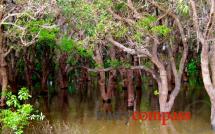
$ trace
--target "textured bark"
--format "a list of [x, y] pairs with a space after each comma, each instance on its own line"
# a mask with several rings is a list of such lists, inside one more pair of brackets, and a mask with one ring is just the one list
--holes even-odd
[[[5, 98], [5, 96], [4, 95], [7, 90], [8, 81], [7, 70], [7, 64], [5, 60], [4, 49], [5, 49], [4, 46], [4, 40], [3, 29], [1, 25], [0, 26], [0, 75], [2, 82], [1, 81], [2, 85], [2, 89], [1, 94], [2, 92], [1, 100], [1, 104], [0, 104], [2, 107], [5, 103], [4, 104]], [[3, 14], [4, 14], [2, 10], [0, 12], [0, 20], [2, 20]], [[3, 6], [3, 0], [0, 0], [0, 5]]]
[[25, 58], [25, 76], [27, 83], [28, 88], [32, 91], [33, 89], [33, 83], [32, 78], [34, 70], [34, 65], [32, 60], [34, 59], [30, 56], [33, 54], [29, 53], [26, 53]]
[[211, 105], [211, 125], [213, 130], [215, 130], [215, 106], [213, 102]]
[[42, 63], [41, 78], [40, 76], [41, 80], [41, 91], [47, 93], [48, 93], [48, 78], [51, 72], [50, 68], [52, 63], [51, 64], [52, 58], [52, 49], [50, 47], [46, 47], [45, 45], [43, 52], [42, 58], [42, 62], [41, 65]]
[[15, 56], [15, 52], [13, 51], [8, 57], [9, 61], [8, 59], [8, 82], [12, 91], [15, 93], [17, 93], [18, 89], [17, 76], [18, 72], [17, 71], [19, 70], [15, 69], [18, 67], [16, 67], [17, 61], [17, 57]]
[[[196, 5], [196, 3], [192, 0], [190, 0], [193, 16], [193, 22], [194, 26], [197, 36], [198, 41], [201, 42], [202, 46], [201, 59], [201, 65], [202, 75], [204, 86], [210, 98], [211, 104], [211, 124], [213, 129], [215, 130], [215, 89], [214, 84], [212, 80], [213, 78], [212, 74], [214, 73], [212, 69], [210, 72], [209, 65], [209, 45], [207, 40], [211, 37], [212, 34], [210, 29], [212, 29], [214, 24], [214, 19], [215, 19], [214, 15], [215, 7], [215, 1], [213, 0], [209, 1], [211, 2], [210, 4], [211, 6], [209, 20], [206, 27], [205, 28], [205, 32], [203, 33], [200, 29], [197, 12]], [[212, 54], [211, 56], [211, 60], [215, 59], [214, 58]], [[211, 66], [213, 66], [214, 61], [212, 61]], [[213, 45], [212, 47], [212, 52], [213, 50]], [[211, 78], [212, 75], [212, 79]], [[213, 73], [210, 73], [211, 72]]]
[[[105, 89], [105, 73], [104, 71], [100, 71], [99, 74], [99, 80], [98, 82], [101, 95], [102, 99], [106, 101], [108, 99]], [[96, 45], [96, 47], [94, 59], [96, 63], [99, 67], [97, 68], [102, 69], [104, 64], [103, 65], [103, 60], [101, 46]]]
[[63, 89], [68, 87], [68, 79], [67, 72], [68, 68], [66, 63], [68, 55], [65, 53], [63, 54], [62, 54], [59, 60], [60, 71], [59, 69], [60, 73], [59, 72], [60, 76], [59, 78], [60, 78], [59, 84], [60, 82], [60, 88]]
[[[116, 70], [112, 70], [110, 71], [109, 72], [109, 76], [107, 89], [107, 93], [108, 99], [112, 99], [111, 98], [113, 95], [113, 90], [115, 89], [116, 85], [115, 86], [116, 82]], [[115, 60], [116, 58], [115, 51], [115, 47], [111, 47], [110, 50], [110, 56], [111, 60]]]
[[[134, 70], [134, 75], [136, 79], [135, 78], [136, 84], [135, 83], [136, 89], [136, 93], [135, 97], [136, 95], [135, 103], [134, 108], [135, 106], [134, 110], [136, 111], [140, 111], [140, 108], [142, 96], [142, 83], [143, 85], [142, 81], [142, 77], [141, 79], [142, 74], [141, 69], [138, 69]], [[138, 57], [134, 56], [134, 66], [139, 66], [140, 64], [140, 59]]]
[[69, 56], [65, 53], [61, 55], [59, 59], [59, 67], [60, 65], [59, 71], [59, 75], [61, 76], [59, 76], [60, 92], [59, 94], [60, 98], [59, 97], [60, 101], [60, 104], [61, 108], [60, 106], [61, 110], [62, 110], [66, 108], [67, 105], [68, 107], [68, 95], [67, 91], [68, 85], [68, 78], [67, 74], [68, 68], [66, 62], [68, 57]]
[[128, 69], [127, 72], [128, 87], [128, 108], [133, 108], [134, 106], [135, 97], [134, 92], [134, 86], [133, 79], [134, 75], [133, 74], [133, 70]]
[[214, 87], [215, 87], [215, 44], [211, 44], [213, 45], [210, 45], [210, 66], [212, 78], [212, 82]]
[[7, 90], [8, 81], [7, 70], [5, 66], [1, 66], [0, 68], [0, 72], [2, 80], [2, 93], [1, 102], [0, 106], [4, 106], [5, 104], [5, 96], [4, 96]]

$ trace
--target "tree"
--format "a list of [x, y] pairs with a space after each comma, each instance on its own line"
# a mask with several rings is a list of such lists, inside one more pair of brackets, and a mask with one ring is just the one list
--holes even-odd
[[[214, 54], [214, 39], [213, 35], [215, 11], [215, 1], [213, 0], [209, 1], [208, 4], [209, 5], [211, 5], [209, 14], [203, 14], [205, 15], [204, 20], [208, 20], [200, 23], [199, 18], [201, 16], [197, 15], [201, 12], [202, 8], [201, 7], [198, 11], [196, 6], [197, 2], [192, 1], [194, 0], [190, 0], [190, 6], [192, 11], [193, 17], [193, 23], [197, 38], [197, 40], [201, 43], [202, 47], [201, 58], [201, 66], [203, 82], [206, 90], [210, 98], [211, 104], [211, 124], [213, 129], [215, 130], [215, 80], [214, 63], [215, 59]], [[203, 9], [206, 6], [206, 5], [203, 5]], [[210, 68], [209, 66], [210, 64]]]
[[2, 82], [2, 89], [1, 106], [5, 105], [4, 104], [4, 99], [5, 99], [4, 95], [8, 87], [7, 63], [5, 59], [10, 53], [12, 49], [14, 49], [20, 47], [27, 47], [35, 43], [36, 41], [39, 37], [41, 33], [41, 30], [46, 29], [50, 29], [54, 28], [44, 21], [42, 21], [43, 17], [50, 12], [51, 7], [51, 3], [45, 2], [47, 1], [42, 2], [34, 1], [20, 1], [16, 3], [12, 1], [7, 1], [1, 0], [0, 2], [1, 6], [0, 13], [0, 63], [0, 71]]

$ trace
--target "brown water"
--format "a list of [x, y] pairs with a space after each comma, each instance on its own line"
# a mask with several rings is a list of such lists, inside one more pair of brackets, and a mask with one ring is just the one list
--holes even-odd
[[[210, 108], [207, 103], [208, 102], [202, 101], [195, 101], [192, 105], [192, 103], [183, 109], [186, 111], [192, 111], [192, 119], [189, 121], [176, 121], [168, 122], [167, 126], [162, 126], [159, 121], [141, 121], [143, 122], [138, 121], [128, 120], [126, 116], [121, 116], [121, 119], [111, 118], [106, 116], [102, 116], [102, 118], [98, 118], [96, 113], [100, 110], [98, 101], [89, 101], [81, 102], [77, 99], [71, 97], [69, 100], [69, 105], [63, 108], [59, 108], [58, 98], [54, 98], [50, 113], [46, 113], [48, 121], [47, 120], [42, 123], [36, 124], [32, 127], [27, 130], [26, 133], [45, 134], [45, 133], [68, 134], [214, 134], [211, 130], [210, 124], [209, 119], [210, 121]], [[141, 103], [140, 111], [151, 111], [143, 106], [147, 105], [144, 98]], [[182, 98], [179, 97], [178, 101], [176, 101], [176, 104], [181, 101]], [[189, 108], [195, 104], [195, 107]]]
[[[170, 122], [165, 126], [161, 125], [160, 121], [136, 121], [127, 118], [131, 116], [121, 115], [119, 119], [109, 116], [105, 116], [105, 115], [98, 117], [98, 112], [103, 113], [103, 109], [101, 99], [100, 101], [99, 93], [95, 93], [92, 97], [81, 101], [77, 94], [73, 95], [69, 97], [67, 103], [61, 104], [59, 98], [55, 97], [52, 101], [49, 112], [43, 108], [41, 109], [47, 117], [45, 121], [38, 123], [36, 123], [28, 128], [25, 133], [34, 134], [215, 134], [211, 129], [210, 122], [210, 106], [207, 95], [202, 88], [192, 90], [185, 88], [180, 92], [177, 98], [174, 105], [173, 111], [177, 112], [182, 111], [191, 112], [192, 118], [188, 121], [174, 121]], [[151, 111], [156, 110], [158, 101], [156, 96], [150, 95], [152, 89], [148, 90], [149, 91], [144, 90], [141, 102], [139, 106], [140, 111]], [[123, 97], [124, 96], [120, 95], [114, 99], [113, 99], [111, 107], [112, 107], [112, 114], [116, 116], [116, 112], [121, 113], [128, 112], [124, 105]], [[41, 106], [45, 106], [42, 103]], [[87, 98], [85, 97], [80, 97], [83, 98]]]

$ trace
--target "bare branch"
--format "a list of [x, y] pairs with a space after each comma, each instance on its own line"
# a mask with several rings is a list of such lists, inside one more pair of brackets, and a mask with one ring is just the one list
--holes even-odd
[[5, 53], [4, 52], [4, 57], [8, 57], [6, 56], [15, 48], [11, 47], [10, 47], [8, 51]]
[[210, 34], [213, 27], [214, 27], [215, 21], [215, 1], [213, 0], [211, 0], [211, 7], [210, 12], [210, 16], [206, 29], [205, 27], [204, 37], [207, 39]]
[[25, 28], [14, 23], [10, 22], [4, 22], [0, 24], [1, 25], [11, 25], [21, 30], [25, 30]]
[[135, 22], [133, 20], [126, 18], [124, 18], [119, 15], [115, 13], [114, 14], [114, 10], [113, 12], [111, 8], [109, 8], [108, 11], [112, 14], [114, 18], [120, 21], [123, 21], [129, 24], [130, 25], [134, 24]]
[[135, 55], [136, 53], [136, 51], [134, 49], [128, 48], [123, 45], [120, 43], [116, 41], [110, 36], [106, 38], [108, 39], [107, 40], [114, 45], [120, 49], [132, 55]]
[[134, 6], [132, 0], [127, 0], [127, 4], [129, 8], [133, 11], [135, 16], [134, 17], [138, 19], [141, 18], [141, 14], [139, 13], [138, 12]]

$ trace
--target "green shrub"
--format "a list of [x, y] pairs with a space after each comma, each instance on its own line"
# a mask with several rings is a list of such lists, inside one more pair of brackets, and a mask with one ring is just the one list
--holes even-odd
[[[39, 114], [38, 115], [38, 111], [35, 110], [31, 104], [24, 103], [32, 96], [29, 95], [29, 91], [27, 88], [23, 87], [18, 93], [18, 96], [12, 94], [12, 92], [8, 92], [6, 95], [6, 100], [7, 98], [6, 105], [9, 107], [6, 109], [2, 109], [0, 112], [0, 121], [2, 125], [3, 128], [7, 128], [12, 129], [12, 131], [16, 134], [22, 134], [25, 127], [29, 125], [32, 120], [43, 120], [45, 116], [41, 113]], [[36, 112], [37, 114], [35, 114]]]

